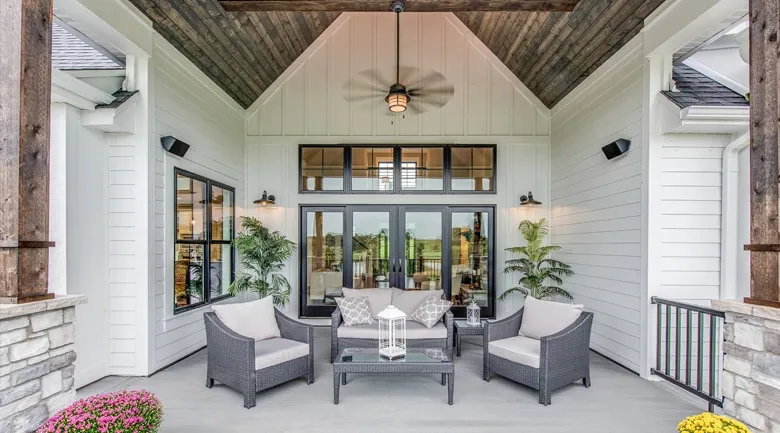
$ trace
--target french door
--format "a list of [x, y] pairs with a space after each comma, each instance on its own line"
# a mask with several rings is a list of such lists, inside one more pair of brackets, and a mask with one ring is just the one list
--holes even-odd
[[454, 303], [453, 312], [458, 316], [465, 316], [465, 306], [474, 299], [480, 306], [485, 317], [494, 316], [494, 210], [493, 206], [366, 205], [300, 206], [301, 317], [328, 317], [332, 312], [343, 287], [358, 288], [400, 288], [404, 290], [444, 291], [446, 297]]

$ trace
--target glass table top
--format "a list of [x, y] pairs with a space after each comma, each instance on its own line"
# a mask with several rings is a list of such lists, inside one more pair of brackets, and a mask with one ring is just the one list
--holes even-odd
[[378, 348], [369, 349], [365, 348], [347, 348], [342, 351], [335, 361], [342, 363], [352, 362], [357, 363], [379, 363], [383, 362], [392, 363], [434, 363], [449, 362], [450, 360], [443, 349], [439, 349], [427, 348], [428, 349], [417, 348], [407, 349], [406, 356], [398, 359], [390, 360], [379, 355]]

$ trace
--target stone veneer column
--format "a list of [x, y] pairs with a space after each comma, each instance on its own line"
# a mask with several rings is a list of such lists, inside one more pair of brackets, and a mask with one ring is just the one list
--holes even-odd
[[85, 296], [59, 296], [52, 300], [12, 305], [0, 304], [0, 433], [26, 433], [34, 431], [49, 417], [75, 400], [74, 375], [76, 354], [75, 349], [75, 305], [86, 302]]
[[780, 309], [747, 304], [737, 301], [713, 300], [713, 308], [725, 311], [723, 378], [721, 385], [724, 398], [724, 409], [727, 415], [734, 417], [749, 425], [753, 433], [780, 433]]

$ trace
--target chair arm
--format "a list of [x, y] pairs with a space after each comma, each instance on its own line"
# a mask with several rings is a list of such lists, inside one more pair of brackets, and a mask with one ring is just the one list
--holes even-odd
[[332, 341], [337, 341], [337, 331], [343, 320], [342, 315], [338, 306], [337, 306], [333, 312], [331, 316], [331, 335]]
[[277, 309], [275, 309], [276, 320], [281, 333], [281, 337], [287, 339], [309, 344], [313, 344], [313, 327], [290, 318]]
[[444, 324], [447, 330], [447, 340], [446, 347], [449, 357], [452, 358], [452, 354], [454, 345], [454, 316], [451, 310], [447, 310], [442, 318]]
[[577, 365], [583, 362], [587, 363], [589, 358], [589, 346], [593, 317], [593, 313], [587, 312], [583, 312], [576, 321], [563, 330], [557, 333], [540, 339], [540, 368], [548, 369], [553, 364], [567, 367]]
[[210, 364], [226, 366], [243, 370], [248, 374], [254, 371], [255, 359], [255, 341], [253, 338], [244, 336], [237, 333], [229, 328], [212, 312], [204, 313], [205, 328], [206, 332], [208, 361]]
[[520, 329], [524, 309], [522, 307], [519, 311], [506, 318], [496, 321], [491, 322], [489, 321], [485, 323], [484, 336], [484, 344], [486, 348], [489, 342], [517, 336]]

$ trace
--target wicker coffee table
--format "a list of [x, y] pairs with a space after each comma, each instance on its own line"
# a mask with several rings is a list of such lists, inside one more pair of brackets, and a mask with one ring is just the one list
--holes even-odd
[[462, 336], [467, 335], [483, 335], [484, 331], [484, 320], [480, 321], [480, 325], [470, 325], [464, 320], [455, 320], [454, 325], [456, 353], [457, 357], [461, 357]]
[[441, 374], [441, 382], [443, 386], [448, 384], [448, 404], [453, 405], [454, 381], [454, 365], [443, 349], [407, 349], [407, 353], [405, 358], [390, 361], [379, 356], [378, 349], [362, 349], [348, 348], [341, 351], [333, 363], [334, 379], [334, 404], [339, 404], [339, 389], [341, 384], [346, 385], [346, 379], [347, 373], [388, 374]]

